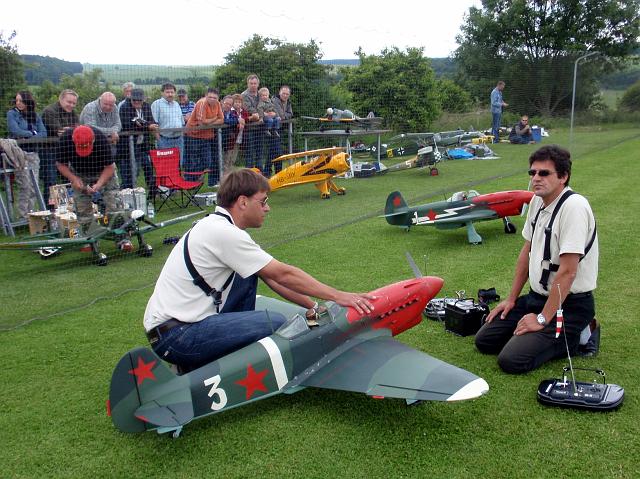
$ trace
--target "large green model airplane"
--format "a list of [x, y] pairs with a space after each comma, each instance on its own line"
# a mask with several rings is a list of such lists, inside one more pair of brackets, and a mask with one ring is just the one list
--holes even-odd
[[86, 234], [73, 237], [61, 237], [62, 231], [57, 231], [36, 235], [24, 238], [20, 241], [0, 243], [0, 250], [31, 250], [39, 252], [43, 260], [60, 252], [62, 248], [90, 246], [97, 266], [106, 266], [109, 258], [99, 250], [99, 240], [110, 240], [117, 243], [123, 240], [128, 240], [135, 237], [138, 243], [138, 252], [141, 256], [150, 257], [153, 252], [153, 247], [144, 241], [144, 233], [184, 221], [204, 213], [204, 210], [156, 223], [147, 218], [142, 210], [126, 210], [112, 213], [100, 224], [96, 223], [91, 226]]
[[326, 312], [320, 315], [317, 324], [309, 324], [304, 317], [304, 309], [273, 298], [259, 297], [255, 309], [284, 313], [290, 319], [271, 335], [186, 374], [177, 376], [152, 350], [140, 347], [127, 352], [121, 359], [113, 372], [107, 409], [116, 428], [123, 432], [133, 433], [155, 430], [159, 433], [172, 432], [176, 438], [184, 426], [194, 419], [221, 412], [281, 393], [291, 394], [308, 387], [322, 388], [363, 393], [373, 398], [400, 398], [411, 404], [427, 401], [455, 401], [476, 398], [486, 393], [489, 388], [484, 380], [469, 372], [444, 362], [395, 340], [394, 336], [420, 323], [425, 306], [441, 289], [444, 281], [437, 277], [420, 277], [403, 281], [372, 291], [374, 310], [369, 314], [360, 314], [354, 309], [331, 302], [325, 302]]
[[505, 233], [512, 234], [516, 233], [516, 227], [507, 217], [522, 214], [525, 205], [529, 204], [534, 193], [530, 191], [519, 190], [503, 191], [485, 194], [480, 194], [474, 190], [456, 192], [449, 198], [445, 200], [409, 207], [399, 191], [390, 192], [385, 205], [384, 216], [388, 224], [408, 229], [413, 226], [423, 225], [434, 226], [438, 229], [452, 229], [465, 227], [467, 231], [468, 242], [472, 244], [481, 244], [482, 238], [475, 229], [473, 222], [499, 219], [503, 220]]

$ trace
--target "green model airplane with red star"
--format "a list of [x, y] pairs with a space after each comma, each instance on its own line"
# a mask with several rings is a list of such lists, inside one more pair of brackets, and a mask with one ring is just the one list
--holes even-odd
[[325, 303], [326, 310], [311, 325], [304, 317], [304, 309], [273, 298], [258, 297], [256, 308], [283, 313], [290, 319], [271, 335], [186, 374], [177, 376], [152, 350], [140, 347], [127, 352], [121, 359], [113, 372], [107, 409], [116, 428], [122, 432], [135, 433], [153, 430], [178, 436], [184, 426], [194, 419], [221, 412], [281, 393], [291, 394], [308, 387], [322, 388], [363, 393], [374, 398], [400, 398], [412, 405], [426, 400], [443, 401], [459, 401], [478, 397], [488, 392], [488, 385], [482, 378], [435, 358], [395, 340], [394, 336], [420, 323], [425, 306], [441, 289], [444, 280], [436, 277], [420, 277], [403, 281], [372, 291], [374, 310], [368, 314], [360, 314], [354, 309], [329, 302]]
[[505, 191], [484, 194], [480, 194], [474, 190], [456, 192], [446, 200], [409, 207], [399, 191], [393, 191], [387, 198], [383, 216], [389, 224], [407, 229], [415, 225], [430, 225], [440, 229], [454, 229], [466, 226], [469, 244], [478, 244], [482, 243], [482, 238], [475, 230], [473, 222], [499, 219], [503, 220], [505, 233], [512, 234], [516, 233], [516, 227], [507, 217], [521, 214], [526, 204], [530, 202], [535, 193], [523, 190]]

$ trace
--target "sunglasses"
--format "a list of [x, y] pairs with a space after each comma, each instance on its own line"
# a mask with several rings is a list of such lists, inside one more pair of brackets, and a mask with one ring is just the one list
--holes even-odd
[[528, 175], [532, 177], [534, 177], [536, 174], [541, 177], [546, 177], [553, 173], [555, 173], [555, 171], [553, 171], [545, 169], [539, 170], [533, 169], [529, 169], [528, 171]]

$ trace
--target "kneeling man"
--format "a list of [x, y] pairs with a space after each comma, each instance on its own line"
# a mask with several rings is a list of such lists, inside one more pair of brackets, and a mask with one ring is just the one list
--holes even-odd
[[[517, 261], [515, 275], [509, 297], [503, 301], [488, 315], [486, 323], [478, 332], [475, 339], [476, 346], [480, 352], [498, 354], [498, 365], [507, 373], [525, 373], [550, 360], [566, 356], [564, 333], [572, 353], [577, 349], [581, 334], [592, 322], [595, 328], [595, 306], [592, 292], [596, 287], [598, 268], [598, 243], [594, 215], [586, 198], [573, 192], [568, 186], [571, 174], [570, 152], [554, 145], [539, 148], [529, 158], [531, 182], [535, 195], [529, 207], [527, 221], [522, 232], [525, 241]], [[560, 336], [556, 338], [556, 312], [561, 303], [563, 308], [564, 328]], [[519, 296], [528, 279], [531, 290], [527, 294]]]

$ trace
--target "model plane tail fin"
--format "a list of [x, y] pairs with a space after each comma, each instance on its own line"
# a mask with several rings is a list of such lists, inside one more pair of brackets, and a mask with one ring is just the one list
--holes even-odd
[[404, 199], [399, 191], [393, 191], [387, 198], [384, 212], [387, 222], [392, 225], [406, 226], [407, 224], [408, 206]]
[[190, 421], [194, 415], [188, 376], [176, 376], [154, 352], [145, 348], [136, 348], [126, 353], [119, 361], [113, 373], [110, 387], [108, 411], [116, 428], [124, 432], [142, 432], [149, 429], [178, 427]]

